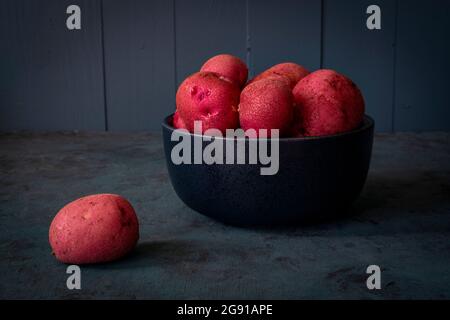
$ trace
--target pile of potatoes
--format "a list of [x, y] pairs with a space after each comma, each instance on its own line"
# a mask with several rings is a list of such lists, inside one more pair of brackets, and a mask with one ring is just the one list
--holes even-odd
[[322, 69], [311, 73], [302, 66], [292, 62], [280, 63], [266, 70], [247, 82], [248, 68], [242, 60], [229, 54], [222, 54], [213, 57], [206, 61], [199, 71], [186, 78], [179, 87], [176, 96], [176, 109], [173, 120], [173, 127], [180, 129], [186, 129], [192, 133], [194, 129], [194, 121], [201, 121], [203, 133], [209, 129], [218, 129], [224, 133], [226, 129], [234, 129], [240, 127], [245, 130], [253, 128], [256, 132], [260, 129], [278, 129], [281, 137], [319, 136], [336, 134], [354, 129], [361, 124], [364, 114], [365, 105], [363, 97], [359, 89], [349, 78], [332, 70]]

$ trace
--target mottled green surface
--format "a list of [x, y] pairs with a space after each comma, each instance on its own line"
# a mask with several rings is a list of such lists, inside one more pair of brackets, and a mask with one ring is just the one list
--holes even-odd
[[[354, 206], [355, 215], [325, 224], [300, 228], [266, 229], [238, 229], [217, 223], [190, 210], [176, 197], [167, 175], [160, 136], [145, 134], [2, 134], [0, 138], [0, 298], [292, 298], [450, 298], [450, 133], [378, 135], [375, 140], [371, 170], [363, 193]], [[51, 254], [47, 238], [48, 227], [54, 215], [65, 203], [88, 193], [119, 193], [129, 199], [135, 207], [141, 223], [141, 239], [135, 252], [125, 259], [114, 263], [82, 267], [82, 291], [69, 291], [66, 287], [66, 266], [57, 262]], [[382, 266], [382, 290], [376, 292], [367, 290], [365, 269], [370, 263]]]

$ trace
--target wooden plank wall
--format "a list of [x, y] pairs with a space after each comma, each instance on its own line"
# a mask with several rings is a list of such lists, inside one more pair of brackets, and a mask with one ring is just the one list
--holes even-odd
[[321, 45], [321, 1], [299, 0], [267, 1], [253, 0], [249, 0], [248, 7], [248, 29], [250, 53], [250, 66], [253, 73], [258, 73], [263, 71], [269, 67], [280, 62], [291, 61], [301, 64], [310, 70], [320, 69]]
[[376, 2], [382, 9], [382, 23], [381, 30], [370, 30], [365, 27], [367, 17], [366, 8], [374, 2], [370, 0], [325, 0], [324, 5], [323, 60], [323, 67], [337, 70], [350, 77], [360, 88], [365, 98], [366, 104], [366, 113], [373, 117], [378, 131], [392, 131], [393, 125], [392, 109], [393, 105], [394, 80], [395, 24], [395, 1], [389, 0], [380, 0]]
[[[366, 8], [373, 2], [366, 0], [97, 0], [5, 0], [0, 3], [0, 130], [64, 130], [159, 131], [162, 118], [174, 110], [174, 97], [177, 86], [186, 76], [198, 70], [203, 61], [214, 54], [225, 52], [235, 54], [248, 62], [251, 76], [276, 63], [289, 60], [297, 62], [312, 70], [322, 67], [336, 69], [353, 78], [365, 95], [368, 113], [376, 120], [377, 131], [397, 131], [450, 130], [450, 110], [447, 95], [450, 48], [450, 1], [377, 0], [382, 12], [382, 30], [368, 30], [365, 26], [367, 17]], [[65, 27], [66, 9], [69, 4], [78, 4], [82, 10], [82, 30], [70, 31]]]
[[436, 0], [423, 1], [413, 0], [399, 0], [398, 7], [398, 21], [395, 94], [395, 122], [393, 130], [400, 131], [450, 130], [450, 100], [448, 96], [450, 83], [449, 79], [450, 71], [450, 1]]
[[27, 0], [1, 0], [0, 6], [0, 130], [28, 129], [33, 130], [59, 130], [64, 129], [105, 130], [103, 82], [103, 59], [101, 43], [101, 0], [80, 0], [74, 1], [82, 8], [82, 30], [70, 31], [66, 28], [66, 8], [74, 2], [67, 0], [47, 0], [43, 1]]
[[203, 62], [210, 57], [218, 53], [225, 52], [236, 55], [245, 61], [246, 55], [246, 2], [241, 0], [175, 0], [176, 61], [177, 73], [177, 84], [181, 83], [185, 77], [199, 70]]
[[159, 130], [161, 119], [174, 109], [175, 76], [175, 68], [174, 61], [175, 57], [173, 9], [173, 1], [163, 0], [150, 1], [146, 0], [134, 0], [130, 1], [118, 0], [103, 1], [103, 8], [106, 90], [107, 122], [108, 130], [117, 131], [130, 131]]

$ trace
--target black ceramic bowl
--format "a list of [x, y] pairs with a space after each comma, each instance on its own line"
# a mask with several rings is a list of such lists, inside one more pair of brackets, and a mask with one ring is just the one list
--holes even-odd
[[[307, 222], [339, 216], [346, 211], [359, 194], [365, 182], [370, 162], [373, 139], [374, 121], [366, 115], [360, 127], [352, 131], [340, 134], [320, 137], [284, 138], [279, 139], [279, 169], [276, 175], [261, 175], [260, 168], [266, 166], [258, 164], [174, 164], [171, 158], [172, 148], [180, 142], [170, 140], [173, 132], [172, 115], [164, 119], [162, 125], [164, 146], [167, 165], [172, 184], [179, 197], [191, 208], [205, 215], [228, 224], [243, 226], [265, 225], [267, 226]], [[183, 138], [189, 139], [193, 145], [195, 139], [201, 140], [203, 136], [187, 133], [182, 133]], [[230, 139], [235, 148], [240, 138], [228, 139], [230, 138], [214, 137], [223, 143]], [[249, 150], [249, 139], [244, 139], [245, 151]], [[204, 140], [201, 144], [202, 149], [211, 142]]]

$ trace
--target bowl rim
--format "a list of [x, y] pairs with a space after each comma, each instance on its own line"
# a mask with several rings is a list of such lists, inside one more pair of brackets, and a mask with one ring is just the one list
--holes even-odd
[[[318, 136], [292, 137], [281, 137], [277, 140], [282, 141], [302, 141], [323, 140], [347, 136], [359, 133], [373, 128], [375, 123], [374, 119], [366, 114], [364, 114], [362, 126], [361, 124], [358, 128], [352, 130], [330, 135]], [[240, 137], [212, 136], [201, 135], [189, 132], [186, 131], [179, 132], [182, 134], [196, 137], [201, 138], [206, 137], [210, 138], [226, 140], [230, 140], [241, 139]], [[174, 112], [165, 117], [160, 125], [165, 128], [171, 131], [177, 130], [176, 128], [169, 124], [169, 119], [173, 118]], [[254, 140], [271, 140], [271, 138], [255, 138], [245, 137], [245, 139]]]

